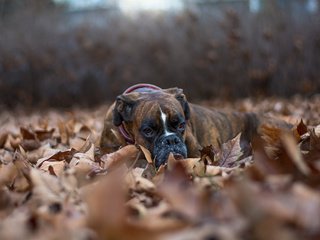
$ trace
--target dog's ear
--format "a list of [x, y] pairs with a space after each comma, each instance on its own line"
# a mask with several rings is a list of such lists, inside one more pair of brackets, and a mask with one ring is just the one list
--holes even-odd
[[179, 88], [168, 88], [170, 89], [165, 89], [164, 91], [171, 94], [175, 96], [175, 97], [180, 103], [184, 111], [185, 119], [188, 120], [190, 119], [190, 108], [186, 97], [184, 93], [183, 94], [183, 89]]
[[116, 127], [121, 125], [123, 121], [128, 122], [132, 121], [132, 117], [134, 109], [135, 106], [138, 100], [137, 94], [133, 93], [128, 93], [130, 94], [125, 94], [119, 95], [116, 99], [115, 108], [114, 106], [113, 113], [113, 123]]

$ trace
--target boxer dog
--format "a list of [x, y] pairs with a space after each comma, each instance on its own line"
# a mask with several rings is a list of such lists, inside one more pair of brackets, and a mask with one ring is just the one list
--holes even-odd
[[205, 146], [212, 145], [217, 148], [223, 143], [231, 139], [241, 132], [242, 134], [242, 141], [249, 141], [256, 132], [261, 120], [260, 117], [252, 113], [228, 112], [224, 112], [208, 109], [195, 104], [189, 103], [181, 88], [176, 88], [162, 89], [156, 86], [149, 84], [139, 84], [131, 87], [122, 94], [117, 97], [115, 103], [111, 106], [106, 115], [104, 123], [104, 128], [99, 145], [104, 152], [112, 152], [117, 150], [122, 146], [129, 144], [138, 144], [143, 146], [149, 150], [157, 168], [166, 162], [170, 153], [173, 153], [175, 158], [200, 157], [200, 149]]

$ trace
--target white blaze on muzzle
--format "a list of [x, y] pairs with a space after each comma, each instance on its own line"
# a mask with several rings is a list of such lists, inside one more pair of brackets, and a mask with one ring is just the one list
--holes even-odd
[[167, 124], [167, 115], [162, 111], [161, 107], [159, 107], [160, 110], [160, 114], [163, 126], [164, 131], [164, 135], [165, 137], [168, 136], [175, 134], [173, 133], [168, 131]]

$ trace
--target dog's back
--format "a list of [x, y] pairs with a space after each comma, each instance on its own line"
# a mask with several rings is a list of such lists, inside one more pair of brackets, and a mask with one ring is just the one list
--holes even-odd
[[242, 140], [251, 141], [254, 135], [260, 132], [260, 127], [264, 124], [270, 125], [282, 129], [290, 129], [292, 126], [284, 121], [264, 115], [259, 115], [255, 113], [250, 113], [230, 111], [220, 111], [203, 107], [195, 104], [189, 104], [191, 111], [191, 131], [198, 141], [199, 145], [204, 146], [212, 145], [218, 148], [223, 143], [231, 139], [241, 132], [242, 136]]

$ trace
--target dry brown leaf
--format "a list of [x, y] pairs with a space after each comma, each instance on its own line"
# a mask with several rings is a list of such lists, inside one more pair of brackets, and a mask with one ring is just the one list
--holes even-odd
[[[46, 172], [54, 172], [56, 176], [62, 176], [63, 173], [65, 168], [66, 168], [67, 164], [65, 161], [56, 161], [54, 162], [46, 161], [38, 168]], [[50, 169], [51, 167], [51, 171]]]
[[243, 156], [243, 152], [241, 148], [240, 143], [241, 133], [239, 133], [236, 137], [227, 142], [222, 144], [221, 150], [218, 154], [219, 167], [220, 166], [227, 167], [231, 167], [235, 165], [238, 160]]
[[304, 123], [302, 119], [301, 119], [296, 129], [299, 135], [300, 136], [301, 136], [308, 132], [308, 128], [307, 127]]
[[14, 150], [18, 149], [21, 143], [22, 139], [19, 137], [15, 137], [10, 134], [7, 137], [6, 141], [4, 145], [4, 148], [7, 149]]
[[53, 134], [55, 130], [53, 127], [52, 129], [48, 130], [35, 130], [35, 132], [37, 139], [39, 139], [41, 141], [48, 140], [46, 139], [51, 139], [53, 136]]
[[179, 160], [184, 167], [185, 167], [187, 173], [192, 174], [196, 176], [204, 176], [204, 175], [206, 171], [206, 166], [203, 160], [199, 158], [185, 158], [187, 159]]
[[306, 175], [310, 174], [310, 170], [309, 168], [303, 159], [302, 155], [292, 134], [287, 132], [283, 132], [283, 133], [281, 136], [281, 140], [288, 154], [293, 161], [301, 172]]
[[45, 144], [44, 144], [39, 148], [32, 151], [30, 151], [26, 152], [26, 158], [30, 163], [35, 164], [36, 164], [38, 160], [44, 156], [49, 156], [53, 155], [59, 151], [60, 150], [52, 148], [51, 144], [47, 143]]
[[277, 167], [277, 162], [271, 159], [270, 158], [266, 151], [265, 146], [265, 142], [259, 137], [255, 137], [252, 142], [253, 154], [253, 161], [254, 161], [253, 165], [249, 167], [248, 172], [250, 176], [252, 179], [261, 181], [265, 179], [266, 176], [270, 175], [274, 175], [279, 173], [279, 171]]
[[94, 160], [95, 151], [95, 147], [93, 143], [91, 143], [90, 147], [85, 152], [86, 155], [93, 160]]
[[69, 139], [69, 135], [66, 127], [64, 123], [60, 121], [59, 120], [58, 127], [59, 131], [61, 140], [61, 143], [66, 144], [68, 144]]
[[296, 200], [295, 205], [293, 211], [295, 211], [294, 218], [300, 224], [304, 227], [313, 230], [317, 231], [320, 226], [320, 219], [318, 218], [320, 211], [320, 194], [312, 189], [301, 183], [297, 183], [293, 185], [292, 192], [292, 198]]
[[135, 191], [154, 192], [155, 188], [155, 185], [149, 180], [141, 176], [140, 174], [133, 171], [131, 171], [125, 178], [126, 183], [128, 187], [135, 190]]
[[77, 130], [77, 126], [75, 126], [75, 130], [74, 130], [76, 134], [77, 137], [84, 139], [86, 139], [90, 137], [92, 133], [91, 129], [87, 126], [86, 125], [82, 125], [79, 130], [78, 128]]
[[167, 166], [168, 170], [172, 170], [173, 169], [175, 165], [177, 160], [175, 159], [173, 153], [170, 153], [167, 160]]
[[0, 164], [7, 164], [11, 162], [12, 162], [13, 158], [13, 154], [14, 156], [13, 152], [3, 149], [0, 149]]
[[309, 132], [309, 135], [302, 141], [301, 146], [301, 150], [305, 152], [304, 153], [303, 155], [306, 160], [307, 161], [313, 165], [317, 165], [317, 161], [320, 160], [320, 137], [316, 135], [315, 129], [311, 129]]
[[153, 160], [152, 159], [151, 154], [148, 149], [147, 149], [141, 145], [139, 145], [139, 146], [143, 153], [145, 157], [149, 164], [153, 164]]
[[320, 129], [320, 125], [315, 128], [313, 128], [310, 132], [310, 148], [311, 152], [313, 150], [320, 150], [320, 134], [319, 134], [317, 129]]
[[225, 176], [232, 172], [234, 170], [238, 168], [230, 168], [215, 166], [208, 165], [206, 168], [206, 170], [205, 174], [210, 176], [223, 175]]
[[33, 184], [33, 192], [36, 198], [42, 203], [49, 203], [62, 202], [63, 198], [64, 192], [63, 188], [56, 177], [52, 176], [48, 173], [42, 172], [38, 169], [32, 168], [31, 171], [31, 180]]
[[30, 171], [32, 169], [30, 163], [18, 152], [16, 152], [14, 156], [13, 162], [17, 169], [19, 173], [17, 176], [14, 181], [14, 187], [16, 191], [25, 191], [29, 190], [31, 186]]
[[106, 154], [101, 157], [101, 161], [104, 162], [104, 169], [110, 170], [114, 169], [120, 165], [125, 163], [127, 162], [132, 164], [137, 158], [137, 157], [139, 153], [139, 149], [134, 145], [128, 145], [124, 147], [115, 152], [108, 154]]
[[4, 145], [8, 136], [8, 132], [2, 129], [0, 129], [0, 148], [3, 148]]
[[36, 135], [33, 131], [23, 127], [21, 127], [20, 130], [21, 134], [23, 139], [28, 140], [33, 140], [37, 139]]
[[27, 158], [27, 154], [21, 145], [20, 147], [19, 145], [19, 149], [21, 156], [22, 154], [22, 157], [26, 159]]
[[20, 144], [23, 148], [24, 149], [28, 151], [36, 150], [36, 149], [40, 148], [41, 144], [40, 144], [39, 140], [35, 139], [23, 139]]
[[147, 163], [147, 164], [141, 175], [143, 176], [141, 177], [143, 177], [150, 180], [156, 175], [156, 170], [153, 164]]
[[18, 170], [14, 164], [12, 163], [14, 162], [11, 162], [7, 164], [1, 164], [0, 167], [0, 187], [2, 187], [4, 185], [10, 186], [12, 185], [14, 180], [18, 174]]
[[207, 161], [210, 163], [208, 164], [212, 164], [216, 161], [215, 157], [218, 152], [218, 150], [214, 149], [215, 148], [211, 145], [204, 147], [200, 150], [201, 158], [202, 159], [204, 160], [202, 161]]
[[158, 189], [159, 193], [170, 203], [174, 210], [178, 211], [181, 214], [188, 219], [195, 219], [200, 216], [199, 213], [201, 205], [199, 205], [200, 197], [199, 193], [196, 188], [192, 188], [192, 184], [189, 177], [184, 168], [181, 161], [176, 161], [176, 163], [171, 171], [167, 171], [164, 175], [163, 181], [159, 183]]
[[81, 151], [82, 147], [86, 144], [86, 140], [82, 139], [83, 138], [73, 137], [75, 138], [71, 138], [70, 137], [69, 142], [70, 147], [76, 149], [77, 151]]
[[88, 206], [88, 226], [96, 231], [96, 232], [101, 239], [113, 238], [118, 239], [124, 239], [122, 236], [126, 234], [125, 229], [125, 219], [126, 209], [124, 208], [125, 200], [123, 178], [117, 175], [112, 175], [106, 176], [97, 183], [89, 188], [84, 189], [85, 191], [83, 192], [84, 198]]
[[85, 153], [75, 153], [69, 164], [69, 167], [75, 170], [75, 176], [77, 179], [80, 185], [81, 186], [86, 183], [92, 178], [94, 173], [102, 172], [103, 168], [100, 167], [94, 160], [91, 156]]
[[46, 157], [44, 157], [38, 160], [36, 165], [39, 169], [41, 167], [43, 163], [47, 161], [51, 162], [58, 161], [63, 161], [70, 162], [70, 161], [75, 153], [76, 153], [76, 150], [74, 149], [69, 149], [71, 150], [64, 151], [60, 151], [50, 156]]
[[155, 175], [152, 180], [155, 184], [159, 184], [163, 181], [166, 169], [166, 166], [165, 165], [161, 165], [158, 170], [157, 170]]

